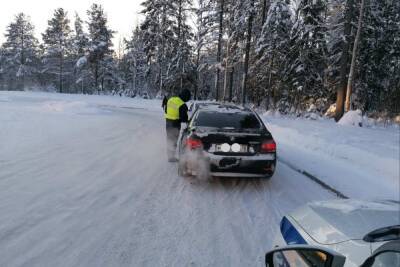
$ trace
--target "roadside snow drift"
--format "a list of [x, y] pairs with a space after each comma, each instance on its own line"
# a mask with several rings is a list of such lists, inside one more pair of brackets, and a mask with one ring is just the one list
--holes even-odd
[[[279, 159], [289, 163], [318, 177], [326, 183], [350, 197], [366, 199], [400, 199], [400, 189], [399, 160], [400, 132], [398, 128], [366, 128], [358, 127], [359, 117], [356, 110], [341, 120], [346, 125], [336, 124], [333, 120], [321, 119], [316, 121], [299, 118], [281, 117], [270, 116], [270, 113], [263, 116], [264, 120], [271, 131], [278, 145]], [[352, 128], [349, 124], [358, 126]]]
[[348, 126], [355, 126], [362, 127], [362, 120], [363, 122], [362, 114], [361, 110], [351, 110], [353, 111], [346, 112], [343, 116], [338, 122], [339, 125]]

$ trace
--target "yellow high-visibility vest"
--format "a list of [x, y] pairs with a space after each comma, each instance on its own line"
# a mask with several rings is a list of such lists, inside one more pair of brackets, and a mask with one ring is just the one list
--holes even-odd
[[172, 97], [168, 100], [167, 105], [167, 109], [165, 114], [165, 118], [171, 120], [179, 120], [179, 109], [184, 103], [184, 102], [181, 98], [177, 97]]

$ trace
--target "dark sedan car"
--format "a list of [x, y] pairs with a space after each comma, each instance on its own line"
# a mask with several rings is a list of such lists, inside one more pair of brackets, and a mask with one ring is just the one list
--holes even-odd
[[211, 176], [224, 177], [262, 177], [269, 178], [274, 174], [276, 163], [276, 144], [271, 134], [257, 114], [249, 109], [234, 105], [223, 104], [215, 105], [201, 106], [193, 115], [187, 127], [182, 133], [179, 143], [179, 174], [183, 176], [188, 176], [207, 177]]

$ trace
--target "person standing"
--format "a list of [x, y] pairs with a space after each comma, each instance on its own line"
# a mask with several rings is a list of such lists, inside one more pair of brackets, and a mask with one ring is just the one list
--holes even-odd
[[168, 96], [166, 95], [164, 95], [162, 102], [162, 108], [166, 114], [166, 108], [168, 100]]
[[191, 94], [189, 90], [185, 89], [177, 96], [170, 97], [167, 102], [165, 110], [166, 127], [167, 141], [167, 154], [169, 162], [176, 162], [177, 160], [175, 154], [181, 126], [181, 123], [188, 123], [188, 108], [186, 104], [191, 98]]

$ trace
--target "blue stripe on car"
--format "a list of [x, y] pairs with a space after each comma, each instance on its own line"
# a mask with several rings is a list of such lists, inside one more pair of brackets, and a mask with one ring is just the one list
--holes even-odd
[[286, 217], [283, 217], [280, 224], [280, 230], [283, 237], [283, 238], [288, 245], [295, 244], [308, 244], [292, 224]]

